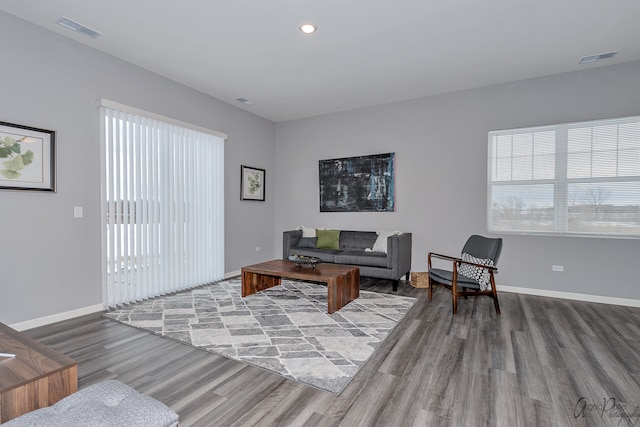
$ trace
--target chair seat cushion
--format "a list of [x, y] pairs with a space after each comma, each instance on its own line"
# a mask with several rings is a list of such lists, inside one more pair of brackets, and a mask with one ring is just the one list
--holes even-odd
[[[447, 270], [432, 268], [429, 272], [429, 277], [433, 280], [439, 283], [443, 283], [448, 285], [452, 285], [453, 279], [453, 272]], [[457, 275], [457, 286], [460, 287], [470, 288], [476, 290], [480, 290], [480, 284], [476, 281], [472, 279], [465, 276]]]

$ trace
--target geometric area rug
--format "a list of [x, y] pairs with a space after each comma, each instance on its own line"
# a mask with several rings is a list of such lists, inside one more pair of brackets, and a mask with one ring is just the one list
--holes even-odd
[[182, 292], [147, 300], [108, 311], [104, 317], [235, 360], [253, 365], [281, 375], [285, 377], [334, 394], [339, 394], [413, 305], [415, 298], [364, 291], [360, 291], [360, 297], [331, 315], [327, 314], [327, 285], [283, 279], [280, 284], [242, 299], [240, 277], [217, 282]]

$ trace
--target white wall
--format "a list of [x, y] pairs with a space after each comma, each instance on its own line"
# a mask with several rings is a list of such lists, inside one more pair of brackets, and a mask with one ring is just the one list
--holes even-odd
[[[273, 233], [275, 199], [272, 194], [275, 146], [275, 125], [271, 122], [76, 42], [0, 12], [0, 50], [3, 56], [0, 71], [0, 121], [53, 130], [57, 131], [57, 193], [0, 191], [0, 322], [11, 324], [101, 305], [100, 270], [100, 232], [99, 119], [95, 105], [97, 98], [104, 98], [226, 133], [230, 136], [225, 146], [225, 272], [236, 271], [243, 265], [273, 257], [270, 249], [257, 254], [254, 246], [272, 249], [275, 245]], [[240, 164], [266, 168], [267, 202], [240, 202], [239, 197]], [[73, 206], [84, 207], [84, 218], [73, 219]]]
[[[486, 227], [486, 181], [487, 131], [640, 114], [640, 61], [616, 66], [588, 68], [582, 71], [384, 105], [375, 107], [276, 124], [277, 197], [275, 237], [277, 254], [281, 253], [281, 233], [300, 224], [352, 230], [405, 230], [413, 233], [412, 271], [426, 271], [427, 251], [458, 254], [467, 237], [472, 234], [488, 235]], [[640, 259], [640, 240], [504, 235], [503, 255], [499, 263], [498, 285], [640, 300], [640, 282], [635, 266]], [[381, 153], [396, 152], [396, 213], [319, 213], [318, 160]], [[561, 273], [551, 271], [552, 264], [564, 265], [565, 271]]]

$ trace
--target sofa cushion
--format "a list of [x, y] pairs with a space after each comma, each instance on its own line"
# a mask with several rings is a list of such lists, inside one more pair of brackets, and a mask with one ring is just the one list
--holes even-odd
[[339, 244], [340, 230], [321, 230], [317, 229], [316, 232], [317, 239], [316, 244], [316, 248], [321, 249], [340, 250]]
[[387, 253], [387, 240], [389, 236], [403, 234], [398, 231], [377, 231], [377, 238], [372, 248], [372, 251], [377, 252], [381, 252], [385, 254]]
[[332, 263], [335, 262], [335, 254], [340, 251], [334, 250], [325, 249], [309, 248], [303, 248], [297, 247], [291, 249], [291, 254], [296, 255], [307, 256], [311, 256], [320, 258], [324, 262], [328, 262]]
[[372, 248], [377, 236], [375, 232], [363, 231], [341, 231], [340, 236], [340, 249], [344, 251], [363, 251], [367, 248]]
[[317, 239], [316, 237], [301, 237], [299, 241], [297, 247], [306, 248], [315, 248]]
[[310, 238], [316, 237], [316, 228], [308, 227], [302, 225], [297, 227], [297, 231], [298, 230], [302, 231], [302, 237], [312, 237]]
[[387, 268], [387, 255], [377, 252], [353, 251], [343, 251], [335, 254], [335, 262], [339, 264], [360, 265], [365, 266], [380, 267]]

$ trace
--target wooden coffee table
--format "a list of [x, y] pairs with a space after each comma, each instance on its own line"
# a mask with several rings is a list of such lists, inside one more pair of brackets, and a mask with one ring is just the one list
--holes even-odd
[[359, 297], [360, 277], [359, 267], [327, 263], [318, 264], [315, 268], [303, 267], [296, 267], [293, 262], [286, 260], [274, 260], [241, 268], [242, 276], [242, 296], [244, 297], [280, 284], [281, 278], [294, 279], [326, 283], [328, 292], [328, 313], [332, 314], [352, 301]]
[[37, 341], [5, 325], [0, 322], [0, 352], [16, 354], [13, 358], [0, 357], [0, 424], [36, 409], [52, 405], [61, 399], [77, 391], [78, 387], [77, 372], [77, 363], [72, 359]]

